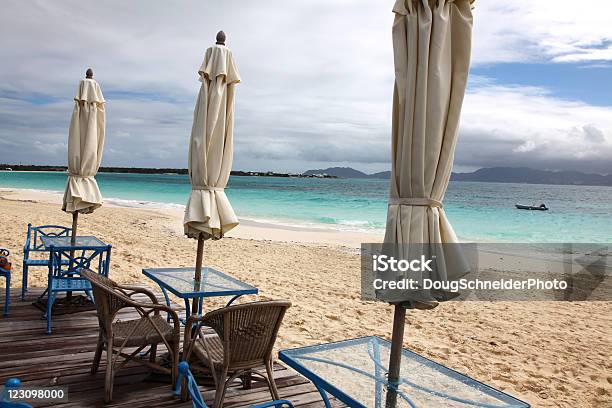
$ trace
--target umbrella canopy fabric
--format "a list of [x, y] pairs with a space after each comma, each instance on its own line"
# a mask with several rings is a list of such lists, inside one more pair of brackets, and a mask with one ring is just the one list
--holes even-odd
[[68, 170], [69, 174], [63, 201], [62, 210], [72, 213], [90, 213], [102, 205], [102, 197], [95, 178], [101, 162], [105, 136], [105, 101], [99, 84], [93, 79], [88, 78], [80, 81], [74, 100], [74, 107], [69, 130], [68, 153]]
[[218, 44], [207, 49], [204, 60], [199, 71], [201, 85], [194, 112], [194, 117], [189, 149], [189, 172], [192, 189], [185, 211], [184, 230], [187, 236], [197, 239], [200, 234], [206, 239], [220, 239], [227, 232], [239, 224], [238, 220], [224, 191], [229, 178], [233, 156], [233, 138], [234, 104], [236, 86], [241, 80], [231, 50], [226, 46]]
[[[442, 202], [450, 179], [458, 133], [459, 118], [468, 76], [471, 47], [472, 17], [470, 0], [397, 0], [393, 9], [395, 16], [392, 32], [394, 53], [395, 79], [392, 120], [392, 173], [389, 204], [384, 242], [409, 245], [414, 244], [446, 244], [459, 242], [442, 206]], [[438, 275], [431, 278], [444, 280], [458, 278], [452, 274], [467, 272], [468, 268], [459, 251], [445, 245], [443, 253], [437, 253]], [[422, 292], [416, 300], [434, 300], [428, 295], [429, 299], [422, 299]]]

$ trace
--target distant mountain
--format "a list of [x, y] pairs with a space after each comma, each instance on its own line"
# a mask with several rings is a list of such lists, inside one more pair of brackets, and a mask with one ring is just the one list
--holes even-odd
[[336, 177], [341, 178], [361, 178], [384, 179], [389, 179], [391, 172], [389, 171], [380, 172], [371, 174], [367, 174], [358, 170], [348, 167], [332, 167], [325, 169], [319, 169], [309, 170], [301, 174], [309, 176], [328, 174], [327, 175]]
[[[516, 168], [508, 167], [494, 167], [490, 168], [483, 168], [470, 173], [452, 173], [451, 177], [451, 181], [468, 181], [514, 183], [567, 185], [579, 185], [612, 186], [612, 174], [608, 175], [592, 174], [575, 171], [555, 171], [539, 170], [523, 167]], [[312, 176], [326, 174], [330, 176], [341, 178], [356, 178], [389, 179], [392, 172], [387, 171], [370, 174], [367, 174], [349, 167], [333, 167], [325, 169], [308, 170], [302, 174]]]
[[379, 179], [390, 179], [391, 177], [391, 171], [385, 171], [381, 172], [375, 173], [368, 175], [368, 178]]
[[337, 177], [342, 178], [367, 178], [368, 176], [367, 174], [349, 167], [333, 167], [325, 169], [319, 169], [309, 170], [301, 174], [310, 176], [327, 174], [328, 175]]
[[513, 183], [542, 184], [565, 185], [583, 185], [606, 186], [612, 186], [612, 175], [589, 174], [576, 171], [553, 171], [539, 170], [523, 167], [519, 168], [505, 167], [494, 167], [490, 168], [483, 168], [471, 173], [452, 173], [451, 178], [452, 181], [471, 181], [490, 182]]

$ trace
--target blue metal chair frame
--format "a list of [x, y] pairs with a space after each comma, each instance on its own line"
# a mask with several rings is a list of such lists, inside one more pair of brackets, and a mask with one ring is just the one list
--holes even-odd
[[23, 250], [24, 254], [23, 261], [23, 269], [22, 286], [21, 299], [24, 300], [28, 284], [28, 271], [31, 266], [49, 267], [49, 258], [47, 257], [40, 259], [31, 259], [30, 256], [37, 253], [47, 252], [47, 250], [41, 240], [41, 237], [48, 236], [70, 236], [72, 229], [68, 227], [54, 225], [32, 226], [32, 224], [28, 224], [28, 229], [25, 244]]
[[21, 384], [20, 380], [16, 378], [11, 378], [6, 381], [3, 393], [0, 396], [0, 408], [32, 408], [31, 405], [23, 402], [19, 402], [11, 401], [8, 395], [8, 391], [12, 389], [16, 389], [20, 388]]
[[[48, 284], [47, 292], [48, 296], [45, 317], [47, 320], [47, 333], [51, 335], [52, 307], [58, 293], [79, 292], [85, 292], [88, 297], [93, 300], [91, 294], [92, 287], [90, 282], [81, 276], [80, 272], [83, 268], [95, 270], [104, 276], [108, 276], [110, 263], [111, 249], [111, 245], [96, 247], [60, 247], [50, 246]], [[97, 268], [93, 267], [97, 262]]]
[[204, 402], [201, 395], [196, 381], [193, 375], [190, 370], [187, 361], [183, 361], [179, 363], [178, 369], [179, 373], [173, 392], [175, 396], [180, 396], [181, 386], [184, 380], [190, 397], [192, 400], [193, 408], [209, 408]]
[[259, 404], [253, 405], [252, 404], [250, 408], [266, 408], [270, 407], [281, 408], [285, 407], [288, 408], [294, 408], [293, 404], [288, 400], [274, 400], [276, 401], [271, 401]]
[[[181, 384], [185, 381], [186, 386], [190, 397], [191, 397], [193, 408], [209, 408], [204, 402], [200, 393], [196, 380], [190, 370], [187, 362], [185, 361], [180, 362], [178, 367], [179, 373], [173, 392], [175, 396], [180, 396]], [[273, 401], [267, 402], [250, 406], [253, 408], [266, 408], [270, 407], [281, 408], [285, 407], [288, 408], [294, 408], [293, 404], [287, 400], [277, 400]]]
[[[11, 271], [0, 267], [0, 277], [5, 277], [6, 281], [4, 312], [4, 316], [8, 316], [9, 309], [10, 303], [10, 295], [11, 275]], [[0, 256], [4, 257], [8, 257], [11, 253], [6, 249], [0, 247]]]

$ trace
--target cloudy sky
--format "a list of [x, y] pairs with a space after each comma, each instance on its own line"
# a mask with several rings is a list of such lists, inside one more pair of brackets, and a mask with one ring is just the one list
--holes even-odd
[[[219, 29], [225, 30], [243, 80], [239, 86], [236, 113], [234, 169], [251, 170], [302, 171], [312, 168], [347, 165], [370, 172], [389, 169], [390, 118], [393, 77], [391, 34], [393, 0], [263, 0], [255, 2], [221, 0], [166, 2], [113, 0], [104, 2], [3, 0], [0, 22], [0, 162], [46, 164], [65, 163], [67, 133], [75, 87], [89, 65], [93, 68], [107, 100], [107, 141], [103, 166], [186, 167], [187, 147], [194, 103], [199, 87], [196, 74], [204, 53]], [[612, 34], [609, 18], [612, 13], [612, 3], [605, 0], [566, 1], [558, 0], [479, 0], [474, 11], [474, 37], [471, 75], [463, 110], [455, 170], [464, 171], [492, 165], [502, 165], [612, 173]]]

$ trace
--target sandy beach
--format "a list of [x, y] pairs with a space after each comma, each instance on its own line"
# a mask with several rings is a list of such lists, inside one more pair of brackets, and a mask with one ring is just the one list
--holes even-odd
[[[447, 302], [431, 311], [408, 311], [405, 347], [529, 402], [535, 407], [612, 407], [612, 302]], [[284, 322], [277, 346], [283, 348], [334, 341], [371, 334], [390, 338], [393, 309], [384, 303], [360, 301], [360, 263], [358, 247], [361, 242], [376, 242], [382, 239], [380, 235], [274, 226], [244, 221], [223, 240], [205, 243], [205, 264], [217, 268], [259, 288], [260, 295], [243, 300], [283, 298], [294, 303]], [[80, 234], [92, 234], [113, 245], [110, 277], [121, 282], [144, 282], [154, 287], [141, 273], [143, 267], [188, 266], [194, 263], [195, 242], [182, 235], [182, 214], [180, 210], [133, 208], [105, 205], [94, 213], [80, 217]], [[28, 190], [1, 189], [0, 194], [0, 222], [3, 227], [0, 244], [12, 252], [15, 286], [20, 286], [22, 248], [28, 223], [70, 225], [70, 216], [60, 210], [61, 196]], [[30, 286], [46, 287], [46, 270], [38, 268], [30, 271]], [[209, 310], [222, 305], [222, 301], [210, 301], [206, 306]]]

